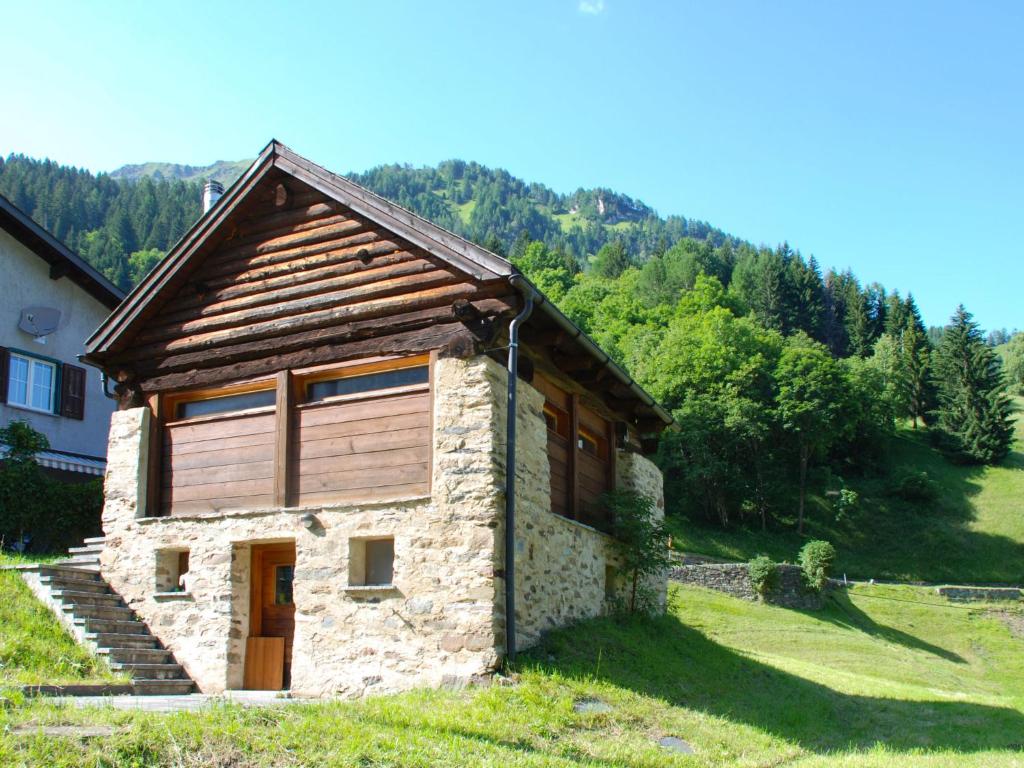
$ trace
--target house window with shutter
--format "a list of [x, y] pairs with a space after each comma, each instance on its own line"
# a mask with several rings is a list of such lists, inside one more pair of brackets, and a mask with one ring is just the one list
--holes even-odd
[[84, 418], [86, 381], [87, 375], [85, 369], [19, 350], [0, 348], [0, 401], [9, 405], [30, 410], [61, 415], [65, 417], [80, 420]]

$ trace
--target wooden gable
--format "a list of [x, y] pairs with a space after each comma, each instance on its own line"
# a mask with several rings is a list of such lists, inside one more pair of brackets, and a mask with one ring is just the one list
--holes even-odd
[[469, 300], [484, 315], [515, 311], [515, 293], [504, 279], [486, 281], [470, 275], [293, 176], [275, 169], [258, 183], [170, 286], [164, 287], [160, 300], [151, 302], [130, 341], [120, 339], [121, 350], [108, 356], [107, 366], [121, 369], [144, 392], [219, 384], [285, 369], [384, 354], [417, 353], [450, 345], [471, 344], [466, 326], [452, 314], [454, 303]]

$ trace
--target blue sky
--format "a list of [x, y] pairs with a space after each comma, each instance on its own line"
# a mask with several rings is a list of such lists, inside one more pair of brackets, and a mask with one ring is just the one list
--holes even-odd
[[491, 165], [562, 191], [602, 185], [641, 199], [664, 213], [700, 218], [744, 238], [773, 245], [785, 239], [805, 255], [916, 297], [929, 324], [942, 324], [962, 301], [985, 328], [1023, 327], [1024, 107], [1024, 2], [644, 2], [640, 0], [550, 0], [534, 2], [218, 3], [16, 3], [0, 0], [6, 78], [0, 121], [0, 153], [18, 152], [102, 171], [151, 159], [196, 164], [253, 156], [272, 136], [337, 172], [361, 170], [387, 161], [429, 165], [454, 156]]

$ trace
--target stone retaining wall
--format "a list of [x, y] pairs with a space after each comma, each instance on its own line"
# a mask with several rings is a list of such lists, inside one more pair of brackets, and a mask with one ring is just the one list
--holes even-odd
[[936, 589], [938, 594], [952, 601], [962, 602], [975, 601], [1019, 601], [1022, 596], [1022, 589], [1016, 588], [974, 587], [952, 586], [943, 586]]
[[[760, 599], [752, 584], [746, 563], [687, 564], [673, 569], [669, 572], [669, 578], [681, 583], [708, 588], [754, 602]], [[765, 596], [765, 602], [784, 607], [806, 610], [818, 610], [824, 605], [824, 595], [806, 588], [800, 567], [781, 563], [777, 567], [779, 576], [777, 586]]]

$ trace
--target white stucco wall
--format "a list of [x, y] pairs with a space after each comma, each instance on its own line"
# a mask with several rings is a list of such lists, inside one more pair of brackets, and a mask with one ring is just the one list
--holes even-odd
[[[0, 346], [81, 366], [76, 357], [84, 352], [84, 342], [108, 315], [109, 310], [68, 277], [50, 280], [48, 263], [6, 232], [0, 229]], [[7, 405], [0, 403], [0, 426], [14, 420], [23, 420], [47, 436], [53, 449], [99, 457], [106, 455], [110, 417], [115, 409], [115, 402], [103, 396], [99, 370], [83, 365], [87, 373], [85, 418], [81, 421]], [[17, 328], [21, 310], [29, 306], [44, 306], [58, 308], [62, 314], [58, 330], [48, 337], [46, 345], [38, 344], [31, 335]]]

